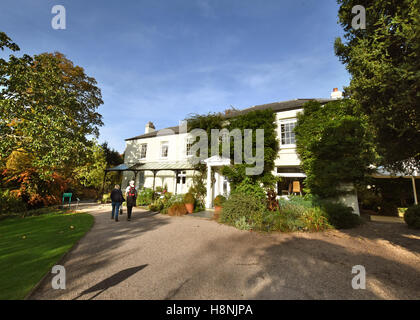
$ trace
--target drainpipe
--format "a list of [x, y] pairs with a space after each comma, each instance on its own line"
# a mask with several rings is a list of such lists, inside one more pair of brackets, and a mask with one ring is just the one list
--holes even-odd
[[418, 202], [417, 193], [416, 188], [415, 177], [413, 176], [410, 178], [412, 179], [412, 183], [414, 198], [414, 202], [417, 206]]

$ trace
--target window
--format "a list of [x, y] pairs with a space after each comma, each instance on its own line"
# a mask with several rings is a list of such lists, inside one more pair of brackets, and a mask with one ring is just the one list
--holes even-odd
[[143, 144], [141, 144], [140, 158], [143, 159], [147, 158], [146, 157], [147, 151], [147, 144], [145, 143]]
[[294, 129], [296, 125], [296, 120], [286, 120], [288, 121], [283, 121], [280, 123], [281, 133], [281, 145], [295, 145], [296, 141], [295, 140], [295, 136]]
[[167, 158], [168, 156], [168, 142], [162, 142], [161, 145], [161, 157], [163, 158]]
[[182, 180], [182, 184], [185, 184], [186, 182], [186, 171], [180, 171], [182, 172], [178, 174], [177, 179], [177, 184], [180, 184]]
[[222, 131], [222, 134], [219, 135], [219, 144], [224, 144], [222, 143], [230, 142], [229, 140], [230, 138], [229, 133], [225, 131]]
[[191, 138], [187, 138], [186, 147], [186, 155], [188, 156], [192, 156], [193, 154], [191, 148], [194, 143], [193, 139]]

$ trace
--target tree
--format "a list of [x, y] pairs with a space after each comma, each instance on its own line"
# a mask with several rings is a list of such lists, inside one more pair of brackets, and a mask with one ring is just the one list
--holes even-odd
[[[353, 99], [361, 112], [368, 116], [368, 120], [374, 131], [377, 150], [382, 157], [382, 164], [391, 169], [409, 172], [415, 169], [420, 169], [420, 61], [419, 53], [420, 49], [420, 5], [419, 0], [336, 0], [340, 4], [339, 15], [339, 22], [344, 30], [344, 44], [339, 37], [335, 42], [335, 53], [345, 65], [352, 77], [350, 84], [345, 90], [345, 95]], [[353, 29], [352, 24], [353, 15], [352, 8], [356, 5], [363, 5], [366, 10], [366, 29]]]
[[106, 160], [107, 165], [110, 166], [116, 166], [123, 163], [124, 161], [122, 155], [117, 151], [113, 149], [109, 148], [108, 144], [109, 143], [105, 142], [101, 144], [101, 146], [104, 152]]
[[84, 187], [93, 188], [97, 190], [101, 188], [104, 175], [104, 171], [107, 166], [106, 158], [104, 150], [95, 140], [92, 145], [89, 149], [87, 153], [88, 157], [87, 161], [81, 166], [75, 169], [75, 177]]
[[[61, 53], [57, 52], [53, 54], [45, 53], [31, 57], [27, 55], [20, 57], [10, 55], [8, 61], [0, 58], [0, 152], [1, 158], [6, 158], [15, 150], [22, 149], [34, 156], [34, 166], [40, 169], [42, 174], [49, 175], [53, 169], [75, 167], [83, 162], [90, 144], [85, 136], [89, 135], [98, 136], [99, 131], [98, 127], [102, 125], [101, 115], [95, 111], [103, 103], [100, 90], [96, 85], [96, 80], [86, 75], [82, 67], [76, 66]], [[4, 33], [0, 33], [0, 46], [2, 50], [6, 47], [14, 51], [19, 49]]]
[[316, 101], [311, 101], [305, 104], [303, 112], [298, 114], [298, 121], [295, 128], [297, 151], [301, 160], [301, 165], [307, 176], [305, 183], [311, 193], [322, 198], [328, 198], [335, 197], [340, 194], [339, 188], [342, 183], [356, 183], [361, 182], [369, 171], [369, 165], [374, 162], [375, 155], [373, 151], [372, 138], [368, 129], [367, 118], [353, 112], [353, 106], [349, 100], [339, 100], [322, 105]]

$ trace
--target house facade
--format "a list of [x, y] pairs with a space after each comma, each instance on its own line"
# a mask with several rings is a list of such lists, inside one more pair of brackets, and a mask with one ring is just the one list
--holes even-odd
[[[182, 130], [182, 126], [171, 127], [157, 131], [152, 122], [146, 124], [144, 134], [126, 139], [126, 146], [124, 162], [125, 168], [131, 170], [124, 171], [122, 187], [127, 187], [129, 180], [135, 180], [137, 188], [154, 188], [161, 187], [174, 194], [187, 193], [192, 183], [192, 177], [196, 174], [190, 161], [192, 141], [186, 130]], [[303, 105], [310, 100], [315, 100], [324, 103], [341, 97], [341, 93], [335, 88], [329, 99], [298, 99], [255, 106], [234, 112], [230, 117], [256, 110], [272, 109], [276, 113], [277, 129], [277, 135], [279, 143], [279, 149], [273, 174], [282, 177], [282, 182], [278, 183], [276, 192], [281, 196], [293, 194], [302, 194], [302, 181], [306, 177], [300, 166], [300, 161], [296, 149], [295, 135], [293, 130], [297, 121], [297, 114], [303, 110]], [[207, 191], [206, 208], [212, 208], [214, 197], [220, 194], [227, 196], [230, 191], [229, 181], [220, 174], [220, 168], [224, 165], [230, 165], [230, 159], [224, 159], [218, 156], [214, 156], [203, 161], [207, 167]], [[214, 184], [211, 180], [212, 172], [214, 176]], [[350, 202], [354, 202], [353, 198]]]

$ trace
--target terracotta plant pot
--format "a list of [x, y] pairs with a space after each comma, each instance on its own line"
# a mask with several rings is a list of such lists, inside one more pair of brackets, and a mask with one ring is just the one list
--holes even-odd
[[218, 220], [220, 218], [220, 214], [222, 210], [222, 207], [220, 206], [215, 206], [214, 208], [215, 210], [214, 215], [214, 219]]
[[194, 203], [185, 203], [185, 206], [189, 214], [193, 213], [194, 209]]

